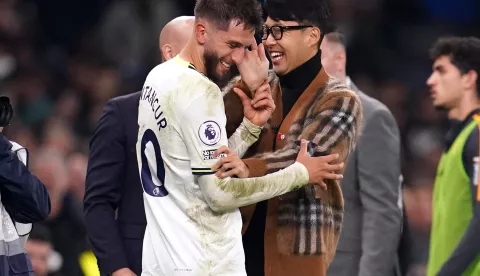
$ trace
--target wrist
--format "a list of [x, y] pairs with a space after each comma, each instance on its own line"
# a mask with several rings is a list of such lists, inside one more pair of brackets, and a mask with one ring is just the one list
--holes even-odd
[[252, 98], [253, 98], [253, 96], [258, 88], [260, 87], [262, 83], [257, 84], [255, 83], [246, 83], [242, 78], [242, 82], [244, 86], [248, 88], [249, 91]]

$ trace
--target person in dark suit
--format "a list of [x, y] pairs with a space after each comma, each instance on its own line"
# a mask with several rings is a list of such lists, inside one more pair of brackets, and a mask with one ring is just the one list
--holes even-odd
[[346, 74], [346, 56], [343, 36], [339, 33], [333, 32], [326, 35], [321, 46], [322, 54], [322, 61], [328, 73], [345, 82], [359, 97], [363, 107], [364, 127], [356, 148], [350, 157], [341, 184], [345, 205], [345, 211], [344, 224], [335, 257], [328, 271], [328, 275], [345, 276], [394, 276], [397, 264], [397, 251], [402, 229], [401, 168], [400, 137], [398, 128], [394, 117], [385, 105], [361, 92], [353, 83]]
[[[137, 121], [138, 107], [141, 91], [131, 94], [114, 98], [107, 102], [90, 143], [90, 152], [87, 172], [84, 202], [84, 212], [86, 220], [87, 234], [97, 260], [101, 275], [124, 276], [140, 275], [142, 268], [142, 246], [146, 223], [143, 201], [143, 193], [139, 175], [135, 148], [138, 134], [138, 126]], [[177, 35], [162, 36], [160, 48], [165, 61], [174, 56], [183, 48], [182, 42], [187, 40], [182, 37], [190, 34], [190, 30], [193, 26], [193, 17], [181, 17], [173, 20], [163, 28], [162, 33], [173, 34]]]

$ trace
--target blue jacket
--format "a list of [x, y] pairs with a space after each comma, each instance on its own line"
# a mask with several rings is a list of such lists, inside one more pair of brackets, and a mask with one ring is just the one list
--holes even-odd
[[17, 236], [25, 236], [29, 233], [21, 233], [18, 228], [13, 231], [7, 231], [16, 223], [21, 223], [25, 224], [37, 222], [45, 219], [50, 214], [50, 199], [46, 188], [40, 180], [28, 171], [27, 167], [18, 157], [16, 152], [12, 151], [12, 144], [4, 135], [0, 133], [0, 193], [1, 199], [0, 218], [2, 221], [3, 231], [2, 236], [4, 237], [0, 242], [0, 276], [7, 276], [14, 275], [21, 276], [34, 275], [31, 263], [24, 251], [24, 247], [23, 240]]

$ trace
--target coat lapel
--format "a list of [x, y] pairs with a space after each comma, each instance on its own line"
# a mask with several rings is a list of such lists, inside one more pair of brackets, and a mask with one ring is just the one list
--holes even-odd
[[319, 89], [325, 85], [329, 78], [328, 73], [322, 68], [314, 79], [309, 85], [306, 89], [301, 95], [285, 118], [282, 123], [280, 127], [279, 132], [276, 138], [276, 149], [280, 149], [284, 147], [286, 143], [286, 139], [288, 131], [297, 118], [300, 118], [307, 110], [306, 105], [310, 104], [313, 100], [317, 93]]

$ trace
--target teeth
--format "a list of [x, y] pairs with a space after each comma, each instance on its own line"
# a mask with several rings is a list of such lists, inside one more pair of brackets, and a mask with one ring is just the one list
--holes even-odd
[[225, 67], [230, 68], [231, 65], [223, 61], [220, 62], [225, 66]]
[[282, 53], [278, 52], [271, 52], [270, 55], [272, 59], [273, 60], [275, 61], [280, 59], [283, 55]]

